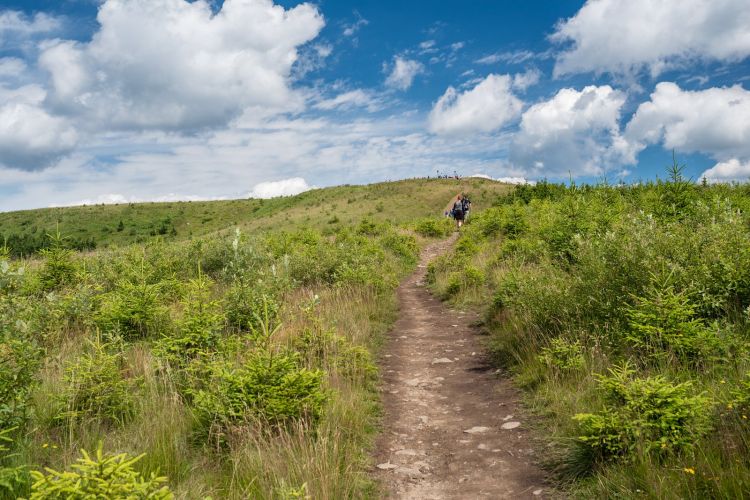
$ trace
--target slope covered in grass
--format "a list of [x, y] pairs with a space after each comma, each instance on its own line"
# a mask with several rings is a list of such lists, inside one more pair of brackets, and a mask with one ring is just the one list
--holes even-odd
[[28, 255], [47, 245], [46, 234], [54, 232], [57, 228], [68, 238], [69, 244], [79, 249], [90, 249], [132, 243], [142, 243], [155, 238], [181, 240], [239, 227], [246, 232], [271, 229], [292, 230], [304, 227], [323, 229], [354, 223], [366, 216], [377, 222], [386, 220], [398, 224], [441, 212], [447, 200], [459, 192], [469, 192], [478, 207], [485, 206], [509, 189], [509, 185], [478, 178], [466, 179], [417, 179], [358, 186], [342, 186], [313, 190], [294, 196], [265, 200], [255, 199], [197, 202], [140, 203], [52, 208], [0, 213], [0, 243], [6, 239], [13, 255]]
[[[380, 340], [396, 316], [395, 286], [414, 266], [424, 236], [442, 236], [453, 227], [439, 212], [456, 191], [471, 192], [477, 208], [496, 199], [508, 186], [481, 180], [417, 180], [372, 185], [332, 188], [276, 200], [82, 207], [3, 214], [6, 231], [34, 225], [47, 231], [59, 216], [60, 236], [46, 240], [46, 247], [31, 259], [13, 257], [10, 246], [0, 247], [0, 498], [72, 496], [171, 498], [341, 498], [378, 497], [377, 487], [368, 476], [368, 450], [377, 425], [378, 410], [376, 353]], [[177, 234], [140, 238], [139, 232], [92, 230], [128, 220], [147, 226], [171, 213]], [[76, 252], [66, 235], [87, 230], [97, 234], [95, 251]], [[205, 225], [190, 237], [183, 229]], [[244, 213], [236, 208], [243, 205], [258, 208]]]
[[497, 363], [513, 371], [517, 381], [527, 392], [530, 406], [537, 412], [549, 467], [576, 498], [745, 498], [750, 490], [750, 246], [750, 191], [747, 186], [699, 186], [683, 179], [676, 167], [669, 182], [634, 186], [521, 186], [495, 206], [471, 219], [452, 253], [432, 264], [429, 274], [435, 289], [448, 300], [483, 311]]

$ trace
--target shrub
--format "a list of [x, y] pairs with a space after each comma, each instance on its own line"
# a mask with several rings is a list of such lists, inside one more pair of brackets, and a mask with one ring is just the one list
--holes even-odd
[[626, 337], [630, 343], [650, 356], [658, 358], [671, 353], [680, 360], [696, 363], [717, 352], [720, 345], [716, 334], [706, 327], [695, 316], [694, 308], [683, 294], [676, 292], [672, 286], [651, 286], [644, 297], [636, 297], [634, 306], [626, 308], [626, 314], [629, 321], [629, 331]]
[[571, 342], [561, 337], [552, 339], [549, 346], [542, 348], [539, 358], [542, 362], [555, 369], [561, 371], [571, 371], [580, 369], [584, 366], [585, 360], [583, 354], [583, 349], [578, 341]]
[[204, 387], [194, 392], [194, 406], [200, 425], [201, 433], [209, 436], [213, 434], [220, 436], [234, 426], [246, 424], [255, 419], [263, 421], [271, 425], [282, 425], [294, 421], [315, 423], [322, 414], [327, 395], [323, 387], [323, 371], [301, 368], [299, 354], [290, 352], [273, 353], [265, 350], [255, 350], [239, 365], [224, 361], [210, 362], [207, 367], [208, 379]]
[[155, 350], [159, 354], [178, 365], [183, 365], [186, 360], [192, 359], [216, 349], [225, 318], [220, 314], [220, 306], [218, 301], [211, 300], [210, 294], [211, 282], [202, 275], [196, 279], [191, 281], [188, 287], [187, 299], [183, 303], [184, 308], [183, 317], [177, 322], [175, 330], [172, 334], [164, 335], [158, 343]]
[[97, 342], [90, 343], [90, 351], [83, 354], [76, 360], [66, 365], [64, 378], [66, 386], [60, 397], [64, 409], [57, 418], [63, 421], [68, 422], [86, 418], [96, 418], [104, 421], [121, 423], [132, 416], [134, 401], [134, 390], [138, 381], [124, 377], [124, 362], [122, 352], [118, 350], [111, 351], [113, 346]]
[[467, 265], [463, 271], [463, 278], [464, 282], [467, 287], [477, 287], [482, 286], [485, 282], [486, 278], [485, 274], [482, 270], [475, 266], [471, 265]]
[[48, 235], [50, 242], [50, 246], [40, 251], [41, 256], [44, 258], [44, 264], [40, 272], [39, 279], [42, 290], [47, 291], [53, 290], [59, 287], [73, 282], [77, 270], [77, 266], [73, 259], [73, 252], [64, 247], [64, 239], [58, 230], [54, 235]]
[[589, 451], [593, 460], [599, 462], [614, 459], [631, 459], [637, 453], [659, 457], [692, 448], [696, 441], [710, 429], [711, 403], [705, 396], [692, 394], [692, 384], [688, 382], [674, 384], [662, 376], [632, 378], [633, 372], [628, 365], [610, 370], [610, 376], [600, 376], [600, 385], [604, 391], [606, 405], [598, 414], [577, 414], [574, 418], [579, 423], [580, 433], [578, 444]]
[[21, 303], [0, 296], [0, 430], [12, 427], [23, 427], [27, 419], [29, 395], [34, 385], [35, 374], [40, 364], [41, 350], [31, 337], [27, 324], [18, 316], [19, 310], [23, 308]]
[[382, 237], [381, 241], [381, 245], [408, 264], [416, 264], [419, 253], [419, 248], [414, 237], [410, 235], [401, 234], [393, 231]]
[[454, 229], [450, 219], [444, 217], [442, 218], [424, 218], [420, 219], [414, 223], [414, 231], [422, 236], [436, 238], [445, 237], [452, 233]]
[[452, 272], [449, 276], [444, 290], [441, 296], [445, 299], [448, 299], [454, 296], [460, 292], [462, 285], [462, 277], [461, 273], [457, 272]]
[[230, 287], [223, 300], [223, 306], [229, 325], [238, 330], [255, 334], [261, 327], [264, 318], [271, 323], [277, 323], [281, 306], [274, 291], [262, 280], [254, 283], [236, 282]]
[[314, 318], [311, 326], [304, 329], [299, 335], [294, 338], [293, 345], [296, 351], [300, 352], [308, 366], [332, 370], [351, 380], [358, 380], [368, 385], [374, 383], [377, 378], [377, 368], [370, 352], [366, 347], [355, 345], [343, 336], [337, 334], [332, 330], [324, 328], [318, 319]]
[[164, 323], [166, 319], [166, 310], [162, 304], [164, 298], [161, 283], [148, 283], [144, 278], [134, 282], [127, 279], [121, 279], [116, 285], [115, 290], [104, 295], [101, 307], [96, 319], [99, 326], [106, 331], [112, 331], [120, 334], [126, 339], [133, 339], [142, 338], [159, 329]]
[[79, 500], [120, 498], [125, 499], [172, 499], [173, 495], [165, 484], [167, 479], [153, 474], [149, 477], [144, 477], [134, 469], [134, 465], [145, 455], [132, 458], [125, 453], [105, 456], [100, 445], [95, 456], [91, 457], [85, 450], [81, 450], [81, 455], [71, 467], [72, 471], [59, 471], [47, 468], [44, 472], [32, 471], [34, 481], [30, 500]]
[[747, 373], [744, 379], [740, 381], [739, 385], [731, 391], [732, 398], [728, 406], [740, 414], [746, 417], [742, 420], [747, 420], [750, 409], [750, 373]]
[[26, 467], [14, 465], [10, 463], [16, 454], [12, 452], [13, 439], [9, 436], [17, 429], [13, 428], [0, 429], [0, 498], [18, 498], [22, 492], [28, 488], [29, 482], [29, 475]]

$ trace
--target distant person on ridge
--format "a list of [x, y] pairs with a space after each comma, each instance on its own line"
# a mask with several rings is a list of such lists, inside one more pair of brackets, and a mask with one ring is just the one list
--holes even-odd
[[453, 206], [452, 213], [457, 225], [457, 229], [460, 229], [463, 223], [465, 215], [464, 212], [464, 207], [462, 197], [459, 193]]

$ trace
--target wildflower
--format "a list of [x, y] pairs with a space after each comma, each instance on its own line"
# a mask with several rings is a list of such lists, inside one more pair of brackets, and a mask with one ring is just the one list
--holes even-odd
[[46, 448], [50, 445], [48, 443], [44, 443], [42, 446], [42, 448]]
[[725, 384], [726, 382], [727, 381], [723, 379], [721, 380], [720, 381], [721, 384]]
[[683, 471], [690, 474], [694, 475], [695, 473], [695, 472], [694, 468], [690, 467], [685, 467], [687, 468], [683, 468]]

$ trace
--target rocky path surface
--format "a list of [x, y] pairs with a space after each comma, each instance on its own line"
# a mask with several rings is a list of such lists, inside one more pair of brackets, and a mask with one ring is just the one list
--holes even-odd
[[541, 470], [534, 465], [535, 457], [518, 410], [519, 395], [508, 380], [501, 377], [484, 358], [471, 315], [449, 309], [426, 289], [424, 281], [428, 262], [449, 248], [456, 236], [432, 245], [423, 252], [418, 270], [399, 287], [400, 315], [384, 348], [382, 397], [385, 409], [384, 428], [376, 447], [376, 472], [390, 498], [411, 499], [541, 498], [548, 496]]

